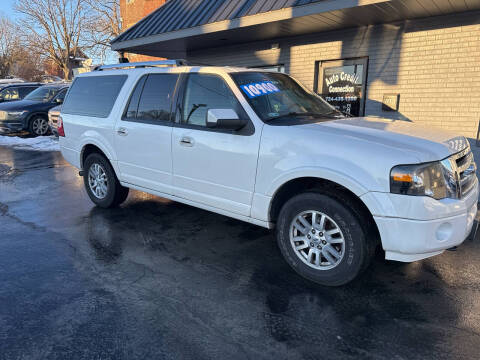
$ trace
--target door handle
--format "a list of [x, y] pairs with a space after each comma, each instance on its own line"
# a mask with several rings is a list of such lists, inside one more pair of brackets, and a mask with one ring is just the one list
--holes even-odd
[[192, 138], [185, 136], [183, 136], [180, 140], [180, 144], [184, 146], [193, 146], [194, 142]]
[[122, 136], [124, 136], [128, 135], [128, 132], [126, 128], [121, 127], [117, 129], [117, 133]]

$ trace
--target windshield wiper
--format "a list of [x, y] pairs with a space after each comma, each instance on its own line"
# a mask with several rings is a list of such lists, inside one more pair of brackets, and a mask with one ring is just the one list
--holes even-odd
[[286, 117], [291, 116], [316, 116], [320, 115], [318, 113], [308, 112], [288, 112], [290, 113], [283, 114], [273, 117], [272, 117], [265, 120], [268, 121]]
[[266, 119], [267, 122], [273, 120], [290, 116], [309, 116], [317, 118], [336, 118], [338, 117], [333, 115], [335, 114], [339, 114], [340, 113], [336, 110], [331, 112], [323, 114], [322, 113], [306, 112], [292, 112], [280, 115]]
[[349, 117], [349, 115], [340, 111], [335, 109], [327, 113], [323, 114], [323, 116], [328, 117], [334, 118], [345, 117]]

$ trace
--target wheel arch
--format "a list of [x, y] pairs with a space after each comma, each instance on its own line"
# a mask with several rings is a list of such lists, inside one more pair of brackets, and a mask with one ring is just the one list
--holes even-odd
[[380, 242], [380, 235], [379, 230], [371, 212], [367, 206], [360, 197], [361, 194], [356, 193], [345, 186], [328, 179], [310, 176], [304, 176], [291, 179], [281, 185], [274, 193], [270, 202], [268, 217], [270, 222], [275, 223], [282, 207], [288, 200], [297, 195], [307, 192], [316, 192], [325, 194], [345, 204], [353, 211], [370, 237], [374, 237], [376, 242]]
[[80, 155], [80, 161], [81, 169], [83, 169], [84, 163], [89, 154], [96, 153], [98, 153], [103, 156], [109, 161], [112, 166], [113, 167], [112, 163], [107, 155], [107, 153], [98, 146], [96, 144], [88, 143], [82, 147], [82, 149]]
[[29, 114], [25, 121], [25, 123], [24, 125], [25, 129], [28, 129], [33, 118], [38, 115], [43, 116], [48, 122], [48, 113], [40, 111], [36, 111], [30, 114]]

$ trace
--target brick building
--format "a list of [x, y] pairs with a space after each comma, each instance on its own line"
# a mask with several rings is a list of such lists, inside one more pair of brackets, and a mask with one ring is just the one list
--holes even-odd
[[[125, 31], [134, 25], [139, 21], [151, 13], [165, 3], [168, 0], [120, 0], [120, 10], [122, 21], [122, 31]], [[158, 59], [158, 57], [153, 57], [146, 55], [135, 54], [125, 53], [126, 57], [128, 57], [130, 61], [145, 61]]]
[[112, 48], [146, 55], [185, 59], [200, 63], [254, 67], [267, 67], [287, 72], [343, 110], [354, 115], [378, 116], [407, 121], [454, 130], [471, 138], [475, 138], [480, 117], [480, 0], [431, 0], [427, 1], [405, 0], [286, 0], [279, 1], [263, 0], [203, 1], [171, 0], [113, 41]]

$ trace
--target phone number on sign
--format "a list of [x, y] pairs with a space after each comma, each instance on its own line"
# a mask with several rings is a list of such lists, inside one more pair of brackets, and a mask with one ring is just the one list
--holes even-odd
[[344, 96], [334, 97], [326, 96], [325, 99], [327, 102], [338, 101], [339, 101], [351, 102], [359, 100], [357, 96]]

